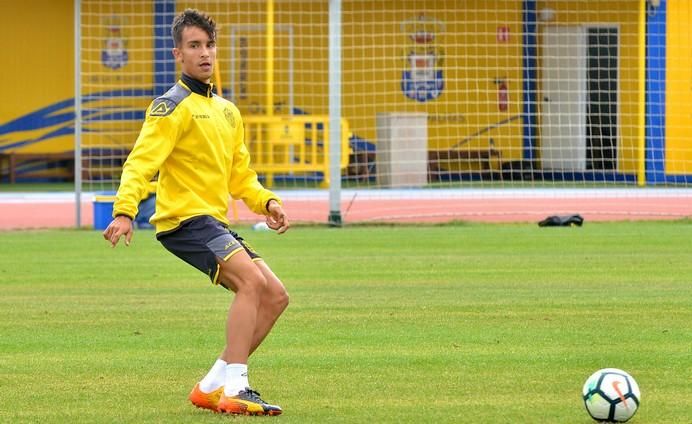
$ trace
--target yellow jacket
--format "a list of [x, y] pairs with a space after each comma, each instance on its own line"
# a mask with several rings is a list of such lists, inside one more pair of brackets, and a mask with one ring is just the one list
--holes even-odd
[[240, 113], [234, 104], [212, 93], [210, 86], [183, 75], [182, 79], [164, 95], [154, 100], [147, 110], [146, 118], [138, 138], [124, 165], [120, 183], [113, 209], [113, 216], [124, 215], [134, 218], [137, 213], [137, 206], [149, 187], [149, 182], [158, 170], [159, 175], [156, 193], [156, 211], [150, 222], [155, 225], [157, 233], [170, 231], [178, 227], [182, 221], [195, 216], [208, 215], [228, 225], [229, 192], [234, 199], [242, 199], [247, 206], [256, 213], [266, 215], [269, 200], [274, 199], [280, 202], [280, 198], [260, 184], [254, 171], [249, 168], [250, 157], [244, 141], [244, 130]]

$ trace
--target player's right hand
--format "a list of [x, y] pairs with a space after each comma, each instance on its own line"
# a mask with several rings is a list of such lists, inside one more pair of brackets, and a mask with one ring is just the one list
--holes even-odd
[[119, 241], [121, 236], [125, 235], [125, 245], [129, 246], [131, 240], [134, 232], [132, 220], [126, 216], [116, 216], [104, 231], [103, 234], [104, 239], [109, 241], [112, 247], [115, 247]]
[[290, 224], [288, 218], [283, 209], [280, 203], [273, 199], [268, 202], [267, 210], [268, 208], [269, 215], [266, 216], [266, 223], [268, 227], [277, 232], [277, 234], [282, 234], [290, 228]]

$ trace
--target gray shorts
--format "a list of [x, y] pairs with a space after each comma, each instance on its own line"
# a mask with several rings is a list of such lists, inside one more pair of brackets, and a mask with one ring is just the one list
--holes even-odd
[[226, 261], [235, 254], [243, 250], [249, 255], [252, 260], [257, 260], [261, 259], [260, 255], [241, 237], [224, 224], [209, 216], [198, 216], [182, 222], [179, 227], [172, 231], [157, 234], [157, 238], [165, 248], [178, 257], [207, 275], [208, 275], [213, 284], [218, 284], [219, 266], [216, 258]]

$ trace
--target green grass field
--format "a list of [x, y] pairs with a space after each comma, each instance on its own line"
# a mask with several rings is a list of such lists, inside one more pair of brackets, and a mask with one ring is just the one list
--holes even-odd
[[692, 221], [646, 223], [587, 223], [583, 228], [539, 228], [534, 225], [472, 225], [326, 228], [298, 226], [283, 236], [240, 229], [288, 286], [292, 304], [258, 352], [251, 359], [251, 381], [264, 398], [284, 407], [284, 415], [273, 418], [226, 417], [195, 409], [187, 401], [187, 393], [215, 360], [223, 344], [223, 328], [230, 295], [208, 283], [206, 277], [166, 252], [149, 232], [139, 231], [130, 247], [110, 248], [97, 231], [0, 232], [0, 422], [216, 423], [262, 420], [290, 423], [590, 423], [579, 394], [586, 377], [601, 367], [619, 367], [633, 374], [642, 389], [642, 405], [633, 423], [689, 423], [692, 410]]

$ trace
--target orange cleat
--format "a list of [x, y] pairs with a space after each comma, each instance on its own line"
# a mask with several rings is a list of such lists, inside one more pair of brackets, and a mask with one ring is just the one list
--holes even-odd
[[282, 414], [282, 409], [278, 406], [268, 404], [260, 398], [260, 394], [248, 387], [235, 396], [230, 396], [222, 395], [218, 403], [218, 412], [240, 415], [266, 415], [273, 416]]
[[200, 390], [198, 382], [189, 394], [189, 399], [196, 407], [205, 409], [209, 409], [216, 412], [218, 408], [220, 398], [223, 393], [223, 386], [216, 390], [210, 393], [206, 393]]

